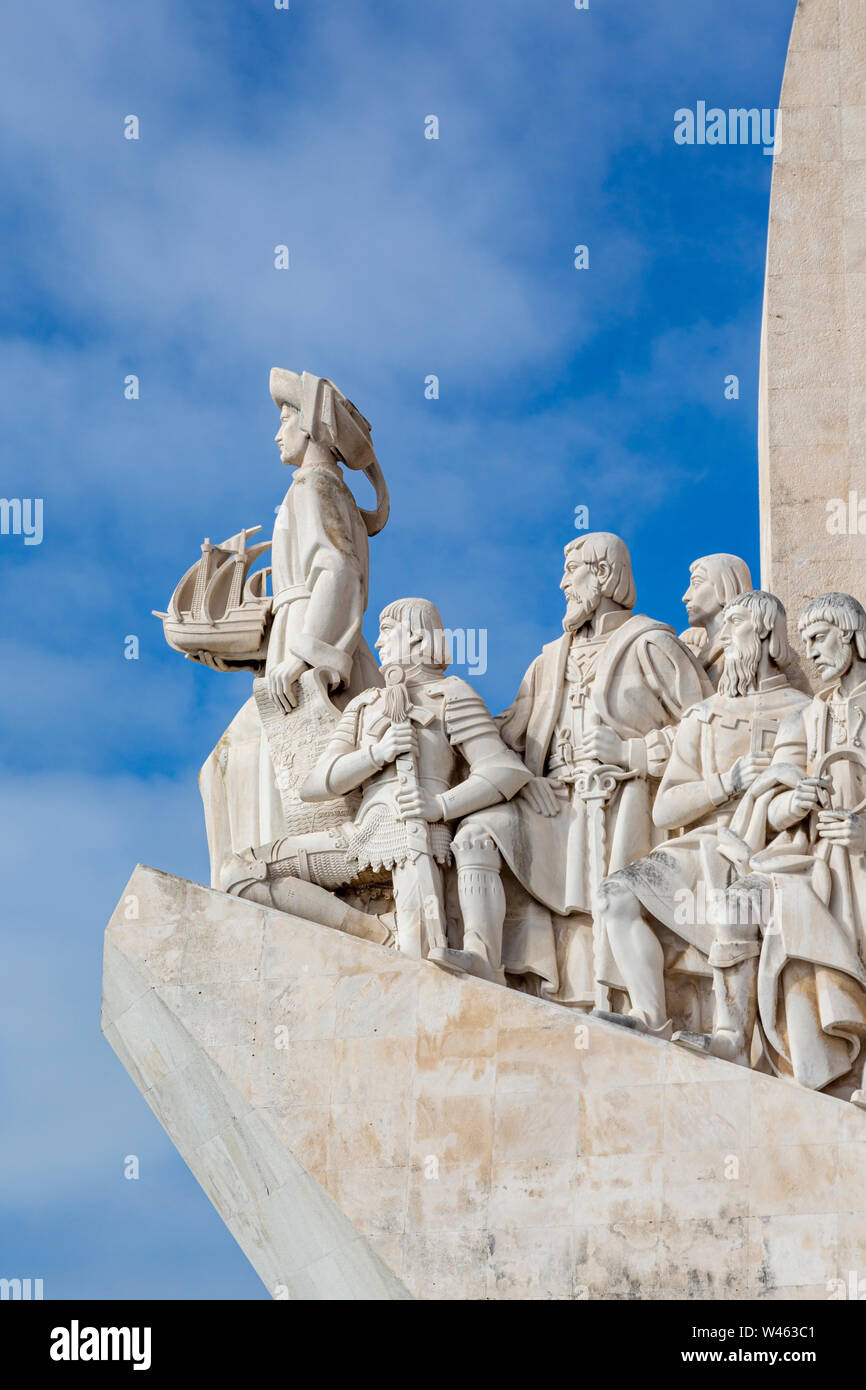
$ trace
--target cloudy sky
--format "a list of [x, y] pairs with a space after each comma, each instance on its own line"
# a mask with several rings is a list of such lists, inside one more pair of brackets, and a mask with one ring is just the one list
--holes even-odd
[[[211, 674], [169, 651], [154, 618], [201, 543], [271, 519], [289, 481], [277, 458], [267, 370], [274, 364], [331, 376], [369, 418], [392, 495], [392, 521], [373, 544], [369, 639], [380, 607], [405, 593], [433, 597], [449, 626], [487, 629], [487, 670], [475, 683], [496, 710], [508, 704], [526, 665], [559, 629], [561, 548], [574, 534], [575, 507], [588, 506], [591, 528], [621, 532], [633, 550], [639, 609], [681, 627], [689, 561], [716, 549], [742, 553], [757, 571], [757, 392], [759, 333], [771, 161], [759, 147], [677, 146], [672, 136], [678, 107], [776, 107], [795, 0], [591, 0], [587, 11], [563, 0], [293, 0], [287, 12], [267, 0], [30, 1], [7, 14], [0, 54], [2, 297], [0, 392], [3, 496], [44, 499], [42, 545], [0, 535], [5, 680], [0, 683], [3, 800], [4, 964], [0, 1020], [0, 1276], [44, 1278], [46, 1296], [263, 1297], [267, 1294], [98, 1032], [101, 933], [136, 860], [205, 882], [208, 864], [195, 773], [249, 689], [249, 677]], [[138, 1154], [141, 1180], [124, 1180], [123, 1159]], [[127, 374], [140, 377], [140, 400], [123, 398]], [[289, 246], [290, 270], [274, 269], [274, 247]], [[574, 269], [574, 246], [589, 247], [589, 269]], [[139, 117], [140, 139], [124, 139], [126, 116]], [[126, 636], [139, 637], [140, 659], [124, 659]], [[724, 398], [729, 374], [740, 377], [739, 400]], [[439, 400], [424, 398], [428, 375], [440, 378]], [[427, 116], [439, 118], [439, 140], [424, 139]]]

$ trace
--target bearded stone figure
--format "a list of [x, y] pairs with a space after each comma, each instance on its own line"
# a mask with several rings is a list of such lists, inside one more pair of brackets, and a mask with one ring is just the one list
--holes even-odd
[[[714, 891], [725, 890], [735, 878], [733, 866], [720, 850], [720, 831], [730, 823], [741, 797], [770, 764], [774, 737], [784, 720], [809, 703], [807, 697], [791, 687], [784, 672], [790, 660], [784, 607], [775, 596], [757, 590], [735, 598], [725, 609], [720, 635], [726, 660], [717, 692], [688, 711], [675, 736], [672, 753], [653, 807], [653, 820], [660, 829], [687, 831], [605, 880], [599, 895], [598, 915], [603, 941], [601, 977], [613, 988], [626, 990], [631, 1005], [627, 1013], [604, 1015], [633, 1028], [670, 1038], [674, 1030], [666, 994], [666, 973], [709, 975], [717, 925], [706, 908]], [[753, 1027], [749, 976], [755, 943], [729, 942], [728, 959], [742, 961], [744, 968], [722, 982], [731, 990], [716, 1000], [718, 1026], [712, 1050], [730, 1060], [747, 1061]]]
[[687, 709], [712, 689], [703, 668], [667, 625], [634, 613], [635, 590], [628, 548], [618, 536], [592, 532], [567, 545], [561, 588], [568, 602], [561, 637], [550, 643], [527, 671], [512, 706], [497, 720], [504, 742], [522, 758], [533, 778], [513, 800], [464, 819], [455, 837], [455, 849], [476, 858], [478, 875], [488, 886], [475, 903], [473, 930], [477, 938], [501, 945], [503, 970], [521, 987], [563, 1003], [591, 1009], [598, 993], [592, 920], [593, 895], [603, 875], [645, 854], [663, 833], [654, 829], [651, 812], [655, 789], [667, 763], [676, 725]]
[[[774, 1073], [865, 1106], [863, 1046], [866, 1032], [866, 765], [863, 752], [866, 723], [866, 613], [855, 597], [829, 592], [810, 601], [799, 616], [799, 633], [806, 654], [826, 686], [810, 701], [801, 701], [781, 725], [775, 740], [771, 766], [753, 782], [732, 822], [725, 850], [741, 874], [729, 890], [727, 910], [721, 913], [711, 954], [720, 993], [732, 993], [732, 978], [739, 973], [744, 1016], [751, 1025], [757, 1019], [764, 1055]], [[717, 1016], [713, 1034], [703, 1045], [726, 1056], [718, 1041], [723, 1024]]]

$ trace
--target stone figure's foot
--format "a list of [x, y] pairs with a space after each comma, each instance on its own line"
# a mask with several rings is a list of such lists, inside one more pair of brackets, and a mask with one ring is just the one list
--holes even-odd
[[399, 942], [395, 912], [386, 912], [388, 913], [377, 914], [377, 919], [386, 934], [380, 944], [385, 945], [394, 950], [399, 951]]
[[466, 974], [466, 969], [461, 959], [467, 954], [462, 951], [450, 948], [434, 947], [429, 950], [428, 959], [444, 969], [456, 974]]
[[697, 1054], [705, 1056], [711, 1055], [712, 1038], [711, 1034], [679, 1030], [673, 1034], [672, 1041], [678, 1045]]
[[435, 947], [429, 951], [428, 958], [442, 968], [458, 974], [468, 974], [498, 984], [506, 984], [504, 971], [494, 969], [484, 957], [474, 952], [452, 948]]
[[595, 1008], [591, 1011], [592, 1016], [639, 1032], [647, 1032], [646, 1026], [639, 1019], [627, 1014], [621, 1014]]
[[850, 1096], [850, 1102], [859, 1108], [866, 1109], [866, 1090], [862, 1089], [858, 1089]]
[[750, 1049], [741, 1033], [719, 1029], [712, 1034], [710, 1045], [710, 1055], [737, 1065], [749, 1067], [751, 1063]]
[[265, 884], [268, 876], [267, 864], [256, 856], [251, 847], [241, 853], [229, 856], [222, 864], [219, 877], [222, 891], [241, 897], [245, 891], [258, 884]]
[[598, 1009], [592, 1009], [592, 1016], [608, 1021], [646, 1035], [657, 1037], [666, 1041], [671, 1041], [673, 1029], [671, 1020], [667, 1020], [658, 1028], [651, 1027], [644, 1016], [633, 1014], [620, 1014]]

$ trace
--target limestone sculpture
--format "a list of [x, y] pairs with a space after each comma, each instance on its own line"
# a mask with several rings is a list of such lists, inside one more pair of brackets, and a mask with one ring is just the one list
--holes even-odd
[[[361, 634], [369, 580], [368, 540], [387, 520], [388, 497], [367, 421], [329, 380], [274, 369], [269, 386], [281, 417], [276, 443], [295, 476], [276, 519], [269, 572], [250, 568], [269, 547], [246, 529], [215, 548], [207, 542], [162, 617], [170, 644], [217, 670], [252, 670], [255, 690], [202, 770], [202, 783], [215, 887], [462, 973], [514, 987], [745, 1066], [762, 1065], [810, 1087], [860, 1099], [864, 1091], [860, 1054], [866, 1023], [863, 911], [866, 783], [866, 616], [854, 598], [825, 594], [801, 614], [800, 632], [820, 676], [836, 684], [813, 699], [797, 689], [784, 609], [772, 594], [751, 590], [747, 565], [729, 553], [695, 560], [684, 600], [691, 625], [680, 640], [667, 625], [634, 613], [635, 589], [628, 548], [612, 533], [588, 533], [565, 546], [563, 636], [547, 645], [527, 672], [511, 707], [495, 720], [468, 683], [449, 675], [441, 616], [427, 599], [399, 599], [381, 613], [377, 665]], [[376, 489], [376, 509], [362, 512], [342, 478], [342, 464], [365, 472]]]
[[[774, 1072], [865, 1105], [862, 1047], [866, 1031], [866, 798], [864, 731], [866, 724], [866, 612], [850, 595], [831, 593], [814, 598], [801, 613], [798, 626], [804, 650], [827, 685], [808, 703], [800, 703], [777, 731], [771, 767], [753, 782], [732, 824], [728, 852], [741, 873], [730, 889], [731, 909], [719, 914], [721, 938], [730, 938], [729, 922], [744, 921], [740, 954], [751, 956], [740, 991], [749, 1024], [757, 1020], [765, 1053]], [[738, 951], [719, 938], [712, 948], [720, 995], [729, 997]], [[752, 912], [737, 911], [743, 898], [755, 906]], [[723, 1024], [717, 1016], [710, 1051]]]
[[[213, 886], [229, 890], [251, 886], [242, 859], [252, 860], [255, 875], [285, 835], [318, 833], [322, 887], [336, 886], [344, 880], [328, 871], [334, 828], [354, 810], [351, 799], [313, 808], [302, 801], [297, 789], [329, 738], [348, 699], [381, 681], [377, 664], [360, 631], [368, 597], [369, 537], [379, 533], [389, 517], [388, 489], [373, 447], [370, 424], [329, 379], [273, 368], [269, 388], [281, 415], [276, 439], [282, 462], [295, 471], [277, 515], [271, 542], [245, 547], [248, 530], [217, 548], [217, 560], [226, 552], [237, 564], [233, 607], [226, 600], [227, 583], [211, 580], [211, 547], [181, 582], [163, 619], [168, 641], [194, 659], [221, 670], [244, 669], [255, 672], [254, 693], [241, 708], [202, 769], [200, 784], [204, 802]], [[376, 505], [372, 511], [360, 509], [343, 478], [341, 465], [365, 473], [375, 489]], [[248, 565], [271, 545], [271, 571], [256, 571], [240, 591], [240, 563]], [[333, 923], [334, 903], [307, 891], [302, 905], [317, 920], [316, 909]], [[291, 887], [296, 911], [302, 907], [296, 884]], [[266, 592], [267, 572], [272, 576], [272, 594]]]
[[[864, 340], [857, 210], [863, 204], [863, 0], [798, 0], [774, 162], [761, 361], [759, 439], [763, 592], [736, 555], [704, 555], [691, 565], [685, 633], [638, 615], [628, 548], [608, 532], [584, 536], [565, 547], [565, 632], [532, 663], [510, 708], [494, 721], [472, 688], [448, 675], [438, 612], [425, 600], [400, 600], [382, 613], [378, 667], [361, 634], [369, 581], [369, 539], [386, 523], [389, 499], [366, 419], [328, 379], [274, 369], [281, 460], [295, 471], [270, 542], [250, 527], [202, 551], [161, 616], [170, 645], [213, 670], [252, 672], [255, 687], [201, 771], [214, 892], [139, 867], [106, 936], [105, 1033], [271, 1287], [302, 1297], [678, 1297], [823, 1297], [866, 1253], [862, 1170], [866, 1121], [866, 611], [849, 593], [862, 570], [857, 485], [866, 419], [856, 387]], [[364, 471], [377, 493], [371, 513], [356, 506], [342, 469]], [[810, 659], [822, 688], [814, 695], [796, 655]]]
[[[568, 601], [562, 636], [547, 646], [526, 673], [513, 704], [498, 720], [504, 742], [522, 757], [533, 778], [514, 800], [472, 816], [460, 826], [458, 838], [464, 842], [492, 840], [498, 853], [488, 857], [486, 872], [505, 870], [506, 908], [502, 966], [511, 976], [530, 978], [539, 993], [563, 1003], [591, 1008], [598, 992], [593, 949], [592, 898], [603, 876], [648, 852], [657, 837], [651, 818], [652, 799], [669, 755], [674, 728], [684, 711], [711, 690], [703, 668], [667, 625], [633, 613], [635, 590], [629, 553], [622, 539], [607, 533], [591, 533], [568, 544], [561, 587]], [[496, 897], [491, 892], [480, 933], [491, 943], [503, 932]]]
[[719, 637], [724, 607], [739, 594], [753, 590], [749, 567], [737, 556], [721, 553], [698, 558], [690, 565], [690, 583], [682, 599], [691, 625], [679, 637], [696, 653], [714, 685], [717, 686], [724, 664], [724, 651]]
[[[665, 973], [675, 968], [701, 974], [704, 961], [711, 963], [715, 928], [706, 907], [713, 891], [725, 890], [732, 881], [732, 867], [721, 851], [718, 829], [728, 825], [743, 794], [770, 765], [774, 737], [784, 719], [807, 703], [807, 697], [790, 688], [784, 672], [789, 660], [785, 609], [773, 595], [752, 591], [736, 598], [725, 608], [721, 634], [726, 660], [717, 692], [688, 711], [678, 729], [653, 810], [655, 825], [669, 831], [685, 828], [687, 833], [654, 849], [649, 855], [606, 879], [599, 897], [598, 916], [603, 942], [602, 977], [609, 985], [627, 989], [631, 1007], [618, 1021], [670, 1038], [673, 1028], [666, 999]], [[720, 989], [716, 1002], [718, 1026], [712, 1051], [729, 1059], [747, 1061], [752, 1034], [744, 1022], [722, 1024], [721, 1018], [744, 1012], [742, 996], [749, 986], [727, 973], [724, 978], [737, 995], [734, 1002]], [[751, 944], [739, 951], [745, 971], [754, 952]], [[730, 963], [737, 948], [732, 942], [726, 956]]]
[[[603, 977], [628, 991], [629, 1012], [605, 1017], [742, 1065], [765, 1065], [776, 1074], [866, 1106], [862, 1051], [866, 1028], [866, 896], [866, 819], [866, 758], [862, 746], [866, 717], [866, 612], [850, 595], [827, 594], [810, 601], [797, 623], [805, 651], [828, 686], [811, 700], [789, 684], [783, 674], [790, 661], [783, 606], [771, 594], [753, 593], [739, 596], [725, 610], [721, 636], [726, 659], [718, 693], [688, 713], [680, 726], [653, 813], [658, 823], [687, 827], [686, 832], [605, 881], [599, 896], [598, 917], [610, 954]], [[711, 1032], [674, 1031], [669, 1006], [671, 976], [678, 970], [700, 973], [712, 969], [715, 1006]]]
[[448, 947], [443, 869], [451, 862], [452, 820], [512, 797], [531, 777], [521, 760], [505, 746], [484, 703], [465, 681], [445, 674], [448, 662], [440, 614], [429, 601], [409, 598], [390, 604], [381, 615], [378, 643], [386, 687], [368, 690], [349, 703], [328, 747], [300, 790], [304, 798], [318, 802], [363, 787], [363, 796], [353, 823], [345, 825], [348, 859], [354, 875], [386, 872], [393, 885], [398, 946], [403, 954], [433, 959], [444, 966], [504, 983], [499, 948], [473, 929], [477, 901], [484, 899], [486, 886], [477, 859], [483, 849], [458, 836], [453, 846], [458, 872], [458, 896], [464, 924], [462, 948]]

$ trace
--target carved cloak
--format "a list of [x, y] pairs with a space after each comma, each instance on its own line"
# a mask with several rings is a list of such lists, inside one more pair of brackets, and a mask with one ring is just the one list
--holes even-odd
[[[660, 777], [669, 753], [675, 725], [688, 707], [712, 693], [708, 679], [695, 657], [679, 642], [672, 628], [640, 614], [628, 617], [605, 641], [589, 697], [599, 721], [628, 743], [629, 764], [641, 774], [616, 790], [606, 810], [608, 873], [647, 853], [659, 836], [652, 826], [650, 776]], [[572, 965], [561, 950], [558, 973], [551, 964], [557, 958], [551, 912], [560, 917], [590, 913], [584, 867], [588, 852], [581, 808], [573, 808], [563, 793], [563, 807], [555, 817], [542, 817], [521, 796], [471, 817], [486, 827], [523, 894], [509, 892], [509, 877], [504, 877], [509, 904], [503, 944], [504, 968], [513, 975], [534, 974], [546, 981], [545, 994], [570, 1002], [590, 1002], [592, 995], [585, 946], [575, 950]], [[553, 733], [562, 703], [571, 634], [564, 635], [545, 647], [526, 673], [512, 706], [497, 721], [505, 743], [518, 753], [534, 776], [544, 776]], [[580, 864], [569, 866], [575, 856]]]

